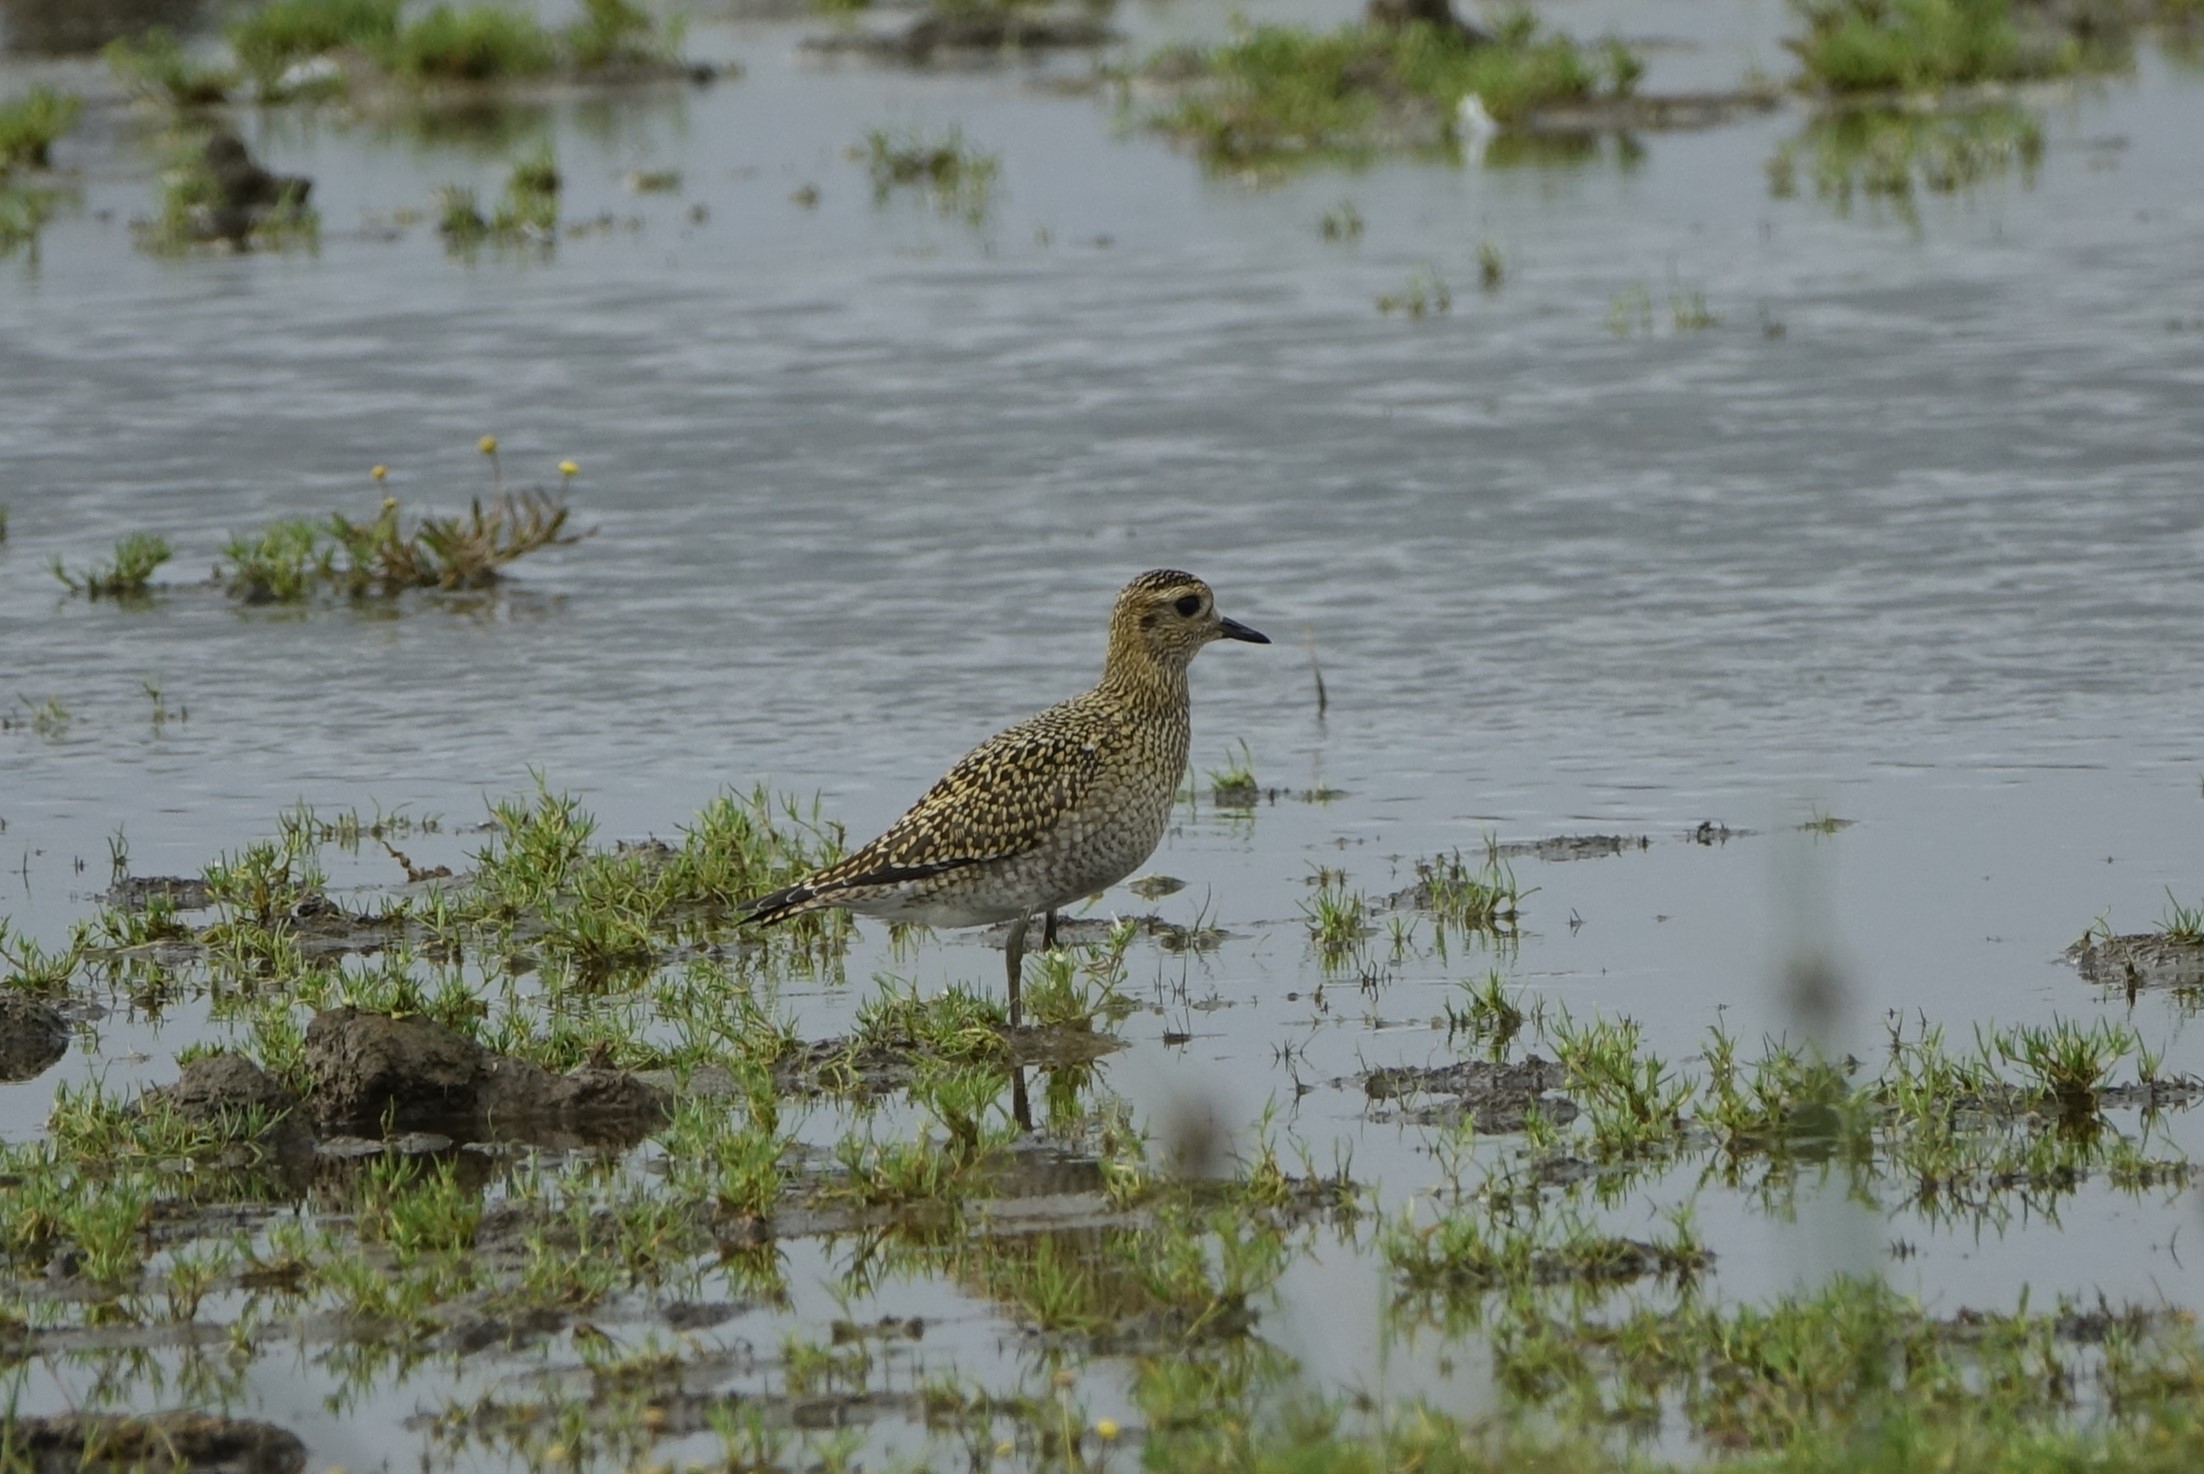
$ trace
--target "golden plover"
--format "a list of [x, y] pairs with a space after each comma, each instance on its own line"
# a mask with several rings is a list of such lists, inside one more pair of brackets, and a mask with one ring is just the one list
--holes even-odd
[[870, 917], [946, 926], [1011, 923], [1006, 944], [1010, 1022], [1019, 1023], [1022, 956], [1031, 918], [1046, 913], [1045, 940], [1053, 942], [1055, 909], [1117, 883], [1148, 859], [1165, 832], [1187, 762], [1190, 736], [1187, 666], [1202, 647], [1218, 638], [1268, 644], [1268, 637], [1217, 612], [1210, 586], [1181, 570], [1153, 570], [1133, 579], [1115, 599], [1103, 675], [1093, 688], [997, 734], [968, 753], [886, 832], [835, 865], [748, 905], [745, 919], [762, 924], [836, 905]]

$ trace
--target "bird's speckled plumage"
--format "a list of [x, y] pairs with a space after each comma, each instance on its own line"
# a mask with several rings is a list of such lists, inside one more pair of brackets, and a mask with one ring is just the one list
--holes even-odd
[[750, 904], [748, 919], [762, 924], [833, 905], [876, 917], [954, 926], [1012, 921], [1009, 955], [1013, 1016], [1023, 935], [1031, 917], [1116, 884], [1145, 861], [1163, 837], [1186, 764], [1190, 739], [1187, 665], [1202, 646], [1220, 637], [1268, 644], [1266, 637], [1217, 614], [1211, 590], [1201, 580], [1177, 570], [1154, 570], [1131, 581], [1115, 600], [1103, 676], [1096, 686], [992, 737], [959, 760], [907, 813], [879, 837], [828, 869]]

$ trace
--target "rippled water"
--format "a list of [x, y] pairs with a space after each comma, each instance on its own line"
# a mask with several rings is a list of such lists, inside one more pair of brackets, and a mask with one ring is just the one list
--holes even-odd
[[[1238, 939], [1210, 960], [1141, 964], [1225, 1006], [1136, 1012], [1104, 1082], [1146, 1110], [1202, 1103], [1234, 1131], [1280, 1101], [1292, 1136], [1405, 1194], [1431, 1174], [1417, 1133], [1364, 1123], [1359, 1069], [1450, 1058], [1433, 1020], [1460, 970], [1407, 963], [1374, 999], [1318, 1016], [1297, 906], [1320, 863], [1381, 894], [1419, 854], [1574, 831], [1649, 835], [1643, 854], [1518, 870], [1533, 895], [1515, 976], [1573, 1010], [1632, 1014], [1673, 1058], [1719, 1019], [1747, 1040], [1794, 1023], [1771, 981], [1789, 951], [1827, 945], [1848, 986], [1847, 1040], [1872, 1042], [1892, 1008], [1951, 1028], [2111, 1011], [2057, 957], [2099, 914], [2132, 931], [2198, 891], [2204, 844], [2204, 291], [2193, 267], [2204, 218], [2199, 79], [2146, 53], [2134, 78], [2044, 95], [2041, 168], [1919, 203], [1917, 226], [1869, 205], [1770, 196], [1762, 164], [1804, 121], [1791, 110], [1541, 168], [1390, 164], [1255, 187], [1202, 169], [1096, 100], [1027, 87], [1017, 72], [929, 75], [800, 62], [796, 26], [704, 24], [691, 49], [745, 62], [739, 82], [546, 109], [575, 216], [640, 221], [532, 254], [448, 260], [429, 227], [388, 224], [448, 180], [494, 190], [508, 152], [429, 145], [396, 130], [267, 113], [244, 127], [271, 166], [313, 176], [325, 234], [313, 254], [159, 261], [132, 251], [126, 219], [150, 210], [155, 166], [121, 105], [98, 108], [60, 160], [85, 172], [84, 207], [49, 226], [36, 261], [0, 260], [1, 703], [61, 701], [66, 732], [0, 731], [0, 915], [50, 940], [86, 910], [119, 830], [138, 873], [194, 872], [297, 800], [473, 819], [540, 769], [622, 836], [671, 833], [723, 784], [813, 793], [860, 838], [882, 826], [971, 741], [1090, 680], [1112, 591], [1146, 566], [1191, 567], [1277, 645], [1212, 649], [1195, 667], [1197, 768], [1246, 743], [1264, 782], [1343, 789], [1335, 802], [1189, 815], [1154, 864], [1192, 884], [1159, 908], [1180, 921], [1206, 907]], [[482, 433], [524, 484], [573, 456], [584, 543], [528, 561], [500, 596], [382, 615], [246, 611], [194, 583], [231, 534], [280, 514], [372, 509], [371, 463], [409, 503], [448, 507], [487, 489]], [[2204, 1303], [2204, 1282], [2159, 1247], [2196, 1206], [2085, 1195], [2059, 1223], [1937, 1237], [1891, 1277], [1956, 1304], [2016, 1283]], [[1837, 1203], [1783, 1225], [1716, 1196], [1700, 1205], [1725, 1292], [1749, 1296], [1879, 1249], [1901, 1229]], [[953, 123], [1004, 161], [999, 203], [978, 228], [872, 192], [848, 150], [869, 127]], [[1563, 25], [1726, 40], [1655, 57], [1650, 85], [1717, 85], [1740, 49], [1772, 61], [1782, 13], [1648, 4], [1556, 13]], [[189, 1030], [114, 1017], [49, 1077], [0, 1089], [0, 1133], [35, 1135], [57, 1079], [160, 1082]], [[1313, 1329], [1375, 1309], [1373, 1270], [1347, 1263], [1297, 1270], [1266, 1335], [1351, 1384], [1374, 1344]], [[146, 609], [67, 598], [46, 562], [87, 563], [136, 528], [170, 538], [172, 584]], [[996, 979], [999, 962], [968, 934], [942, 934], [901, 967], [925, 983]], [[330, 1458], [350, 1458], [348, 1427], [272, 1372], [255, 1385]], [[1453, 286], [1451, 315], [1411, 322], [1372, 307], [1428, 264]], [[813, 1038], [846, 1026], [857, 989], [794, 996]], [[2137, 1006], [2179, 1070], [2204, 1063], [2171, 1007]], [[682, 170], [679, 196], [629, 196], [619, 178], [635, 166]], [[1358, 244], [1324, 241], [1315, 221], [1344, 199], [1368, 222]], [[1709, 850], [1682, 841], [1704, 819], [1775, 832]], [[1653, 330], [1616, 335], [1610, 311], [1642, 288]], [[1478, 290], [1475, 248], [1489, 239], [1507, 262], [1499, 290]], [[456, 832], [410, 853], [456, 866], [479, 841]], [[1676, 330], [1670, 302], [1696, 293], [1721, 322]], [[1783, 830], [1818, 810], [1858, 822], [1826, 839]], [[395, 880], [380, 856], [338, 869], [343, 884]], [[875, 929], [850, 960], [853, 979], [886, 965]], [[151, 723], [145, 681], [189, 720]], [[1197, 34], [1215, 15], [1128, 19]], [[1300, 1098], [1278, 1043], [1307, 1044]], [[1445, 1395], [1475, 1405], [1474, 1367]]]

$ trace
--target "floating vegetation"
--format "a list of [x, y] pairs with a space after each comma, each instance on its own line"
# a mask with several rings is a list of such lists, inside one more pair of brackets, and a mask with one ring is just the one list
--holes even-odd
[[979, 223], [991, 206], [994, 187], [1000, 172], [1000, 156], [975, 149], [966, 143], [960, 129], [953, 128], [937, 141], [915, 130], [897, 134], [875, 129], [867, 133], [864, 154], [877, 202], [886, 200], [897, 188], [913, 188], [927, 193], [939, 212]]
[[324, 519], [288, 518], [229, 542], [219, 576], [231, 595], [247, 603], [296, 603], [320, 594], [389, 597], [411, 589], [467, 590], [488, 587], [502, 580], [506, 566], [543, 548], [575, 543], [581, 535], [565, 531], [570, 511], [564, 501], [538, 490], [498, 493], [487, 505], [477, 498], [464, 516], [425, 515], [405, 520], [397, 498], [385, 498], [375, 518], [358, 524], [338, 513]]
[[[44, 737], [57, 737], [65, 733], [73, 720], [73, 716], [57, 698], [49, 696], [42, 702], [33, 702], [26, 696], [17, 696], [18, 712], [14, 714], [0, 715], [0, 730], [26, 729]], [[16, 962], [19, 975], [34, 973], [34, 968], [15, 959], [9, 959]], [[5, 941], [5, 924], [0, 922], [0, 943]], [[0, 950], [0, 959], [8, 955]]]
[[140, 532], [127, 535], [116, 543], [112, 560], [71, 573], [57, 554], [50, 565], [54, 576], [74, 593], [81, 593], [94, 600], [106, 598], [125, 602], [145, 596], [153, 573], [173, 555], [167, 540], [157, 534]]
[[18, 168], [44, 170], [51, 167], [51, 145], [74, 125], [81, 110], [81, 98], [42, 85], [9, 102], [0, 103], [0, 176]]
[[1439, 147], [1453, 142], [1465, 99], [1475, 99], [1478, 113], [1504, 128], [1523, 122], [1543, 106], [1629, 96], [1641, 71], [1632, 53], [1618, 42], [1591, 49], [1567, 37], [1543, 35], [1528, 9], [1505, 16], [1488, 38], [1418, 20], [1400, 26], [1356, 25], [1326, 34], [1272, 23], [1245, 27], [1231, 40], [1213, 47], [1171, 50], [1152, 58], [1142, 68], [1143, 77], [1172, 84], [1179, 98], [1153, 119], [1154, 125], [1190, 143], [1208, 162], [1237, 166], [1399, 147]]
[[1792, 0], [1807, 26], [1806, 36], [1785, 42], [1800, 57], [1810, 81], [1833, 92], [1930, 91], [1948, 87], [2067, 74], [2125, 64], [2124, 27], [2116, 10], [2078, 6], [2065, 13], [2046, 6], [2027, 12], [2034, 24], [2025, 28], [2015, 0]]
[[2032, 186], [2045, 149], [2041, 124], [2031, 112], [2007, 103], [1956, 111], [1852, 110], [1813, 119], [1799, 135], [1783, 143], [1766, 164], [1771, 193], [1780, 197], [1796, 193], [1802, 172], [1818, 195], [1844, 214], [1862, 196], [1889, 209], [1908, 224], [1918, 228], [1917, 195], [1957, 195], [2018, 168], [2024, 186]]
[[1319, 221], [1319, 230], [1325, 240], [1352, 242], [1360, 239], [1364, 230], [1364, 220], [1351, 201], [1343, 201], [1338, 207], [1325, 213]]
[[1476, 257], [1479, 269], [1479, 281], [1481, 289], [1489, 293], [1498, 291], [1505, 281], [1506, 267], [1504, 258], [1498, 247], [1489, 240], [1481, 240], [1477, 248]]
[[1653, 309], [1651, 293], [1642, 282], [1611, 298], [1606, 318], [1607, 329], [1618, 338], [1626, 338], [1634, 334], [1651, 335], [1653, 331]]
[[[1679, 333], [1709, 330], [1719, 325], [1722, 318], [1708, 308], [1703, 292], [1688, 293], [1671, 296], [1671, 319], [1674, 330]], [[1834, 832], [1833, 827], [1820, 832]]]
[[494, 211], [486, 218], [478, 208], [473, 190], [458, 186], [445, 186], [437, 192], [437, 229], [449, 249], [464, 251], [484, 243], [548, 246], [556, 243], [562, 181], [550, 143], [545, 143], [533, 154], [514, 163]]
[[1378, 312], [1387, 315], [1397, 313], [1416, 319], [1449, 314], [1452, 306], [1452, 293], [1445, 280], [1433, 266], [1426, 265], [1416, 269], [1400, 291], [1380, 294], [1376, 301]]

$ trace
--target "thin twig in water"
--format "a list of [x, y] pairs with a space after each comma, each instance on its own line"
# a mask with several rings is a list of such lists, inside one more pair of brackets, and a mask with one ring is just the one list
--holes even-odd
[[1323, 717], [1327, 710], [1328, 698], [1325, 684], [1317, 657], [1312, 626], [1304, 625], [1304, 632], [1313, 679], [1315, 684], [1319, 718]]

